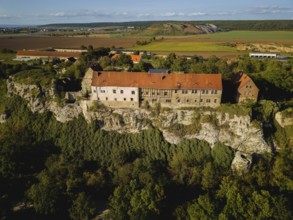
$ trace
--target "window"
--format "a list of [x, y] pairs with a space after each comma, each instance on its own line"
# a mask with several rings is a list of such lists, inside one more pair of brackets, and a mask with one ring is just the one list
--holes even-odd
[[217, 94], [218, 91], [216, 90], [214, 90], [214, 94]]
[[126, 101], [126, 98], [124, 98], [124, 101]]
[[133, 98], [130, 98], [130, 101], [133, 101]]
[[108, 97], [106, 97], [106, 100], [108, 100]]
[[189, 101], [187, 98], [186, 102], [188, 103]]
[[195, 104], [197, 101], [198, 100], [195, 100]]
[[180, 99], [178, 99], [177, 102], [180, 103]]
[[188, 90], [182, 90], [182, 94], [188, 94]]
[[135, 93], [135, 91], [131, 91], [131, 94], [134, 95]]
[[115, 88], [113, 91], [114, 95], [116, 92]]
[[206, 102], [209, 103], [210, 103], [210, 99], [207, 99]]
[[149, 92], [147, 90], [146, 95], [149, 95]]
[[218, 102], [217, 101], [217, 99], [214, 99], [214, 103]]
[[116, 101], [117, 101], [117, 98], [113, 99]]
[[105, 93], [105, 90], [101, 90], [101, 93]]
[[96, 93], [96, 90], [93, 90], [94, 93]]
[[120, 90], [120, 93], [123, 94], [123, 90]]
[[153, 97], [155, 94], [155, 92], [152, 92]]
[[164, 96], [167, 96], [169, 94], [166, 92], [164, 92]]
[[160, 92], [157, 92], [157, 96], [161, 95], [160, 94]]
[[197, 93], [197, 90], [192, 90], [192, 93], [195, 94]]
[[152, 99], [152, 102], [156, 102], [158, 100], [156, 99]]
[[171, 101], [172, 100], [168, 99], [167, 98], [166, 103], [171, 103]]
[[177, 93], [177, 90], [175, 90], [174, 93]]
[[203, 99], [200, 99], [200, 102], [203, 102]]

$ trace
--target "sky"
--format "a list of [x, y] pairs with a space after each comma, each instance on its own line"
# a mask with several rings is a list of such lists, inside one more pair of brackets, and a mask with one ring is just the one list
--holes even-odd
[[244, 20], [293, 19], [293, 0], [199, 0], [110, 0], [18, 0], [0, 0], [0, 25], [33, 25], [57, 23], [77, 23], [100, 22], [113, 22], [136, 21], [159, 20], [180, 20], [189, 21], [212, 20]]

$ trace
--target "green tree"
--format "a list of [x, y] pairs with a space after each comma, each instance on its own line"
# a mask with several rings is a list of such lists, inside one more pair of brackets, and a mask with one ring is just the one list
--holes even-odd
[[79, 220], [83, 219], [84, 220], [88, 220], [93, 218], [96, 212], [96, 205], [94, 201], [88, 196], [83, 192], [82, 192], [78, 194], [76, 199], [73, 202], [72, 206], [69, 210], [69, 214], [71, 219], [75, 220]]
[[201, 195], [196, 201], [187, 207], [187, 211], [191, 220], [195, 220], [199, 219], [204, 220], [216, 219], [217, 214], [217, 210], [216, 201], [215, 201], [210, 198], [208, 194], [204, 194], [206, 195]]
[[62, 206], [64, 209], [64, 202], [62, 198], [63, 196], [62, 189], [56, 183], [54, 179], [49, 176], [44, 172], [42, 172], [39, 176], [39, 178], [40, 182], [31, 186], [27, 193], [29, 200], [31, 201], [36, 212], [40, 214], [47, 215], [57, 214], [58, 211], [62, 210]]

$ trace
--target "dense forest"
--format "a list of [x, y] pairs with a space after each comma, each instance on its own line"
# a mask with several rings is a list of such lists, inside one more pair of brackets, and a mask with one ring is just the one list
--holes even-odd
[[98, 23], [77, 23], [51, 24], [40, 26], [41, 27], [51, 28], [76, 27], [92, 27], [90, 28], [98, 27], [121, 26], [132, 26], [138, 28], [145, 28], [150, 26], [154, 24], [175, 23], [191, 23], [196, 25], [213, 24], [226, 31], [231, 30], [253, 30], [257, 31], [286, 30], [293, 30], [293, 20], [272, 20], [274, 21], [266, 20], [251, 20], [247, 21], [241, 20], [242, 21], [232, 20], [228, 20], [218, 21], [220, 20], [214, 21], [210, 20], [208, 21], [178, 21], [148, 21], [126, 22], [120, 22]]
[[225, 60], [215, 57], [207, 59], [197, 56], [190, 60], [171, 54], [165, 59], [144, 56], [144, 61], [136, 66], [128, 62], [128, 58], [121, 56], [125, 61], [118, 60], [108, 63], [104, 59], [107, 49], [91, 49], [83, 58], [77, 66], [68, 66], [62, 77], [77, 79], [81, 78], [87, 66], [95, 65], [102, 69], [125, 67], [130, 70], [141, 71], [151, 66], [157, 68], [166, 68], [175, 71], [216, 73], [222, 72], [225, 84], [231, 85], [234, 73], [239, 70], [244, 70], [253, 78], [261, 89], [261, 102], [249, 105], [253, 119], [264, 124], [266, 140], [279, 146], [279, 149], [271, 154], [253, 155], [253, 165], [248, 173], [235, 173], [229, 168], [236, 152], [230, 147], [218, 142], [212, 149], [206, 141], [187, 140], [175, 145], [166, 142], [158, 129], [152, 126], [148, 129], [135, 134], [120, 134], [116, 132], [105, 132], [95, 120], [88, 124], [83, 117], [66, 123], [59, 123], [49, 111], [41, 114], [32, 113], [20, 97], [7, 95], [6, 80], [11, 75], [27, 80], [27, 73], [40, 74], [29, 81], [39, 83], [40, 86], [46, 86], [49, 79], [60, 78], [54, 68], [65, 65], [61, 63], [44, 65], [38, 62], [31, 64], [0, 64], [0, 115], [4, 113], [9, 116], [5, 123], [0, 124], [0, 219], [156, 219], [292, 219], [293, 189], [293, 165], [292, 142], [293, 126], [281, 128], [273, 118], [276, 112], [293, 106], [292, 100], [292, 60], [281, 62], [274, 60], [257, 60], [241, 57], [236, 61], [229, 63]]

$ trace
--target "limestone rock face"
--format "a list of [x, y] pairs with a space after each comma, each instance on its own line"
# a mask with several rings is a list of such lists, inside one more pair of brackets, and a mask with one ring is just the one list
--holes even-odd
[[32, 112], [36, 112], [43, 113], [46, 109], [46, 107], [41, 98], [46, 96], [47, 93], [48, 97], [50, 95], [49, 91], [45, 90], [44, 90], [36, 85], [28, 85], [17, 83], [13, 81], [10, 79], [7, 80], [7, 85], [8, 95], [17, 95], [21, 97], [25, 100], [26, 100]]
[[[286, 109], [285, 111], [281, 112], [277, 112], [275, 116], [276, 121], [278, 122], [280, 126], [284, 128], [285, 126], [289, 126], [293, 125], [293, 109], [291, 108]], [[287, 115], [289, 116], [284, 116], [283, 114], [285, 113], [286, 115], [286, 111], [287, 113], [291, 113]]]
[[[95, 101], [87, 100], [79, 100], [72, 104], [58, 104], [55, 100], [54, 96], [55, 92], [54, 86], [47, 90], [34, 85], [23, 85], [14, 82], [10, 79], [7, 83], [8, 93], [21, 96], [28, 103], [28, 107], [34, 112], [38, 112], [51, 111], [57, 120], [64, 123], [82, 116], [89, 122], [96, 121], [101, 128], [108, 131], [116, 131], [120, 133], [126, 132], [131, 133], [136, 133], [148, 128], [151, 125], [161, 130], [165, 139], [172, 144], [177, 144], [186, 139], [194, 139], [205, 140], [213, 147], [216, 142], [221, 142], [239, 151], [250, 154], [255, 153], [271, 152], [270, 148], [263, 138], [263, 132], [261, 126], [251, 122], [251, 118], [249, 115], [245, 116], [230, 115], [226, 113], [214, 111], [204, 111], [169, 109], [157, 113], [143, 109], [123, 109], [99, 108], [94, 111], [92, 107], [96, 104]], [[193, 131], [180, 136], [170, 131], [170, 127], [176, 124], [186, 126], [198, 124], [199, 129]], [[201, 120], [198, 118], [203, 117], [213, 118], [213, 120]]]
[[252, 164], [252, 156], [243, 152], [239, 151], [237, 151], [233, 160], [231, 166], [232, 169], [237, 172], [242, 173], [248, 172]]
[[7, 119], [8, 115], [7, 117], [7, 114], [1, 114], [0, 117], [0, 123], [5, 123]]

